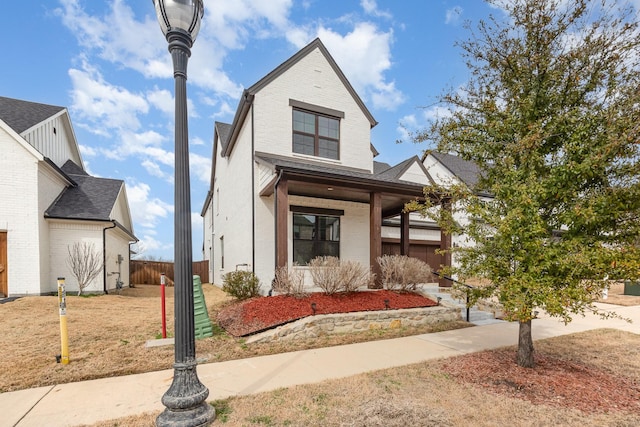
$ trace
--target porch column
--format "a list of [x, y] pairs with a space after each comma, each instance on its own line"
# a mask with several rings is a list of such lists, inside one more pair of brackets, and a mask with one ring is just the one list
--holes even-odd
[[[441, 269], [444, 267], [450, 267], [452, 262], [451, 253], [450, 251], [451, 247], [451, 235], [447, 233], [441, 228], [440, 239], [440, 250], [445, 251], [442, 255], [442, 260]], [[439, 280], [439, 287], [450, 287], [452, 284], [452, 282], [441, 277]], [[446, 200], [441, 204], [441, 209], [451, 210], [451, 206], [450, 201]]]
[[275, 194], [276, 216], [275, 232], [276, 248], [276, 267], [286, 267], [288, 264], [288, 180], [283, 176], [282, 179], [278, 182]]
[[401, 222], [400, 249], [400, 254], [403, 255], [409, 256], [410, 249], [409, 220], [409, 212], [402, 212], [400, 215]]
[[372, 271], [375, 275], [375, 288], [382, 288], [381, 271], [377, 260], [382, 254], [381, 232], [382, 216], [382, 212], [381, 193], [370, 193], [370, 263]]

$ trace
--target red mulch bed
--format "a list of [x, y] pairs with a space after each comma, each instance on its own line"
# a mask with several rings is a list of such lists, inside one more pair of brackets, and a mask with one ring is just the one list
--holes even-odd
[[322, 293], [313, 293], [306, 297], [300, 298], [284, 295], [254, 298], [234, 304], [222, 310], [218, 315], [218, 323], [230, 334], [237, 337], [248, 335], [300, 319], [314, 314], [312, 303], [315, 303], [315, 314], [326, 314], [393, 309], [401, 309], [436, 306], [437, 302], [416, 293], [402, 293], [385, 290], [378, 290], [330, 295]]
[[587, 413], [605, 413], [613, 411], [622, 411], [634, 413], [640, 412], [640, 383], [630, 378], [621, 377], [594, 367], [568, 361], [538, 353], [535, 354], [535, 368], [521, 368], [516, 363], [516, 350], [502, 349], [471, 354], [452, 358], [443, 362], [443, 370], [459, 380], [476, 385], [487, 391], [529, 401], [535, 404], [542, 404], [560, 407], [571, 407]]

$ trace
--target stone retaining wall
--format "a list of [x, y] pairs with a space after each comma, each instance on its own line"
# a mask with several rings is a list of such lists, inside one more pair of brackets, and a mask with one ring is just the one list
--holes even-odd
[[410, 309], [373, 311], [310, 316], [249, 337], [247, 343], [258, 343], [297, 339], [314, 338], [321, 335], [357, 332], [374, 329], [385, 329], [432, 324], [448, 321], [462, 320], [460, 309], [449, 307], [437, 306]]

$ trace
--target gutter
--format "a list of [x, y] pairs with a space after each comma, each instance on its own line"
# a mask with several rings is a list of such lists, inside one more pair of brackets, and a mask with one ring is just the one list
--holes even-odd
[[117, 224], [116, 220], [111, 220], [112, 226], [103, 228], [102, 232], [103, 248], [103, 290], [105, 294], [108, 294], [107, 287], [107, 282], [106, 259], [106, 230], [116, 228]]

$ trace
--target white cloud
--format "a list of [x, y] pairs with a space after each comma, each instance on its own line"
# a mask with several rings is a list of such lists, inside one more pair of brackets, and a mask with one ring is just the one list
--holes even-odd
[[170, 116], [174, 113], [174, 106], [175, 102], [172, 94], [169, 90], [163, 89], [159, 89], [155, 86], [154, 89], [147, 92], [146, 97], [150, 104], [157, 109]]
[[423, 109], [423, 118], [429, 121], [445, 118], [452, 117], [452, 112], [450, 108], [440, 105], [435, 105], [430, 107]]
[[162, 168], [160, 164], [149, 159], [146, 159], [141, 162], [141, 166], [151, 175], [171, 183], [174, 182], [173, 175], [168, 173]]
[[376, 0], [361, 0], [360, 3], [361, 6], [367, 14], [378, 17], [383, 17], [388, 19], [392, 19], [392, 15], [387, 11], [380, 11], [377, 4]]
[[399, 135], [399, 140], [404, 141], [410, 141], [411, 137], [411, 133], [416, 131], [418, 128], [418, 123], [415, 115], [413, 114], [402, 117], [399, 121], [398, 127], [396, 129]]
[[203, 230], [203, 217], [199, 214], [201, 213], [193, 212], [192, 211], [191, 216], [192, 230], [196, 232], [197, 234], [197, 230]]
[[195, 137], [191, 139], [190, 143], [195, 146], [203, 146], [206, 144], [204, 140], [202, 138], [198, 137]]
[[144, 257], [145, 255], [149, 255], [153, 252], [156, 252], [160, 250], [164, 250], [173, 248], [173, 244], [171, 242], [170, 244], [164, 243], [159, 240], [155, 238], [155, 232], [148, 231], [137, 237], [141, 240], [139, 240], [136, 245], [136, 249], [134, 249], [137, 253], [137, 257]]
[[396, 88], [394, 81], [387, 81], [384, 73], [391, 68], [391, 46], [393, 39], [392, 31], [386, 32], [379, 31], [375, 25], [367, 22], [356, 23], [355, 29], [344, 36], [330, 29], [322, 27], [318, 28], [318, 35], [326, 46], [357, 92], [366, 99], [370, 99], [374, 107], [388, 110], [392, 110], [406, 100], [404, 94]]
[[211, 176], [211, 157], [207, 156], [202, 156], [194, 153], [190, 153], [190, 174], [195, 177], [200, 181], [206, 184], [210, 184]]
[[463, 8], [459, 6], [456, 6], [446, 11], [445, 20], [445, 24], [451, 24], [455, 25], [455, 24], [459, 23], [461, 17], [463, 13]]
[[73, 88], [71, 92], [72, 102], [71, 109], [75, 116], [87, 121], [84, 125], [90, 128], [93, 133], [104, 135], [109, 133], [106, 129], [136, 129], [140, 128], [139, 114], [147, 114], [149, 105], [143, 95], [133, 93], [124, 88], [112, 85], [105, 81], [99, 71], [92, 66], [85, 60], [81, 70], [72, 68], [69, 72]]
[[102, 59], [133, 69], [148, 77], [170, 77], [172, 73], [172, 67], [169, 56], [165, 54], [167, 48], [155, 18], [151, 13], [141, 21], [136, 20], [133, 12], [124, 0], [114, 0], [111, 4], [111, 9], [106, 16], [92, 16], [86, 13], [77, 0], [60, 0], [61, 6], [57, 11], [63, 22], [78, 39], [79, 44], [87, 50], [95, 50]]
[[173, 213], [174, 209], [172, 205], [168, 204], [157, 198], [150, 197], [150, 185], [140, 182], [127, 182], [127, 195], [134, 225], [144, 228], [153, 229], [158, 223], [161, 218], [166, 218], [168, 214]]
[[79, 148], [83, 158], [89, 157], [93, 157], [97, 156], [98, 152], [97, 150], [92, 147], [83, 144], [79, 144]]

